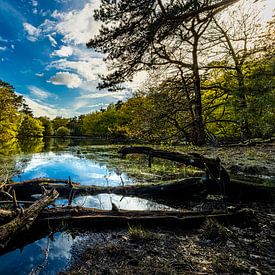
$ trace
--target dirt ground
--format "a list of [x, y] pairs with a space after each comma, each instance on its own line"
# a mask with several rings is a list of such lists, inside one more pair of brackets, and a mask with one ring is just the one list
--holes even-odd
[[106, 234], [105, 241], [98, 244], [88, 245], [84, 253], [82, 252], [74, 262], [68, 271], [61, 274], [275, 274], [275, 235], [274, 231], [275, 219], [273, 205], [255, 203], [246, 208], [247, 218], [239, 224], [222, 225], [213, 220], [208, 220], [199, 228], [187, 231], [182, 228], [166, 229], [146, 229], [134, 226], [124, 230], [114, 232]]

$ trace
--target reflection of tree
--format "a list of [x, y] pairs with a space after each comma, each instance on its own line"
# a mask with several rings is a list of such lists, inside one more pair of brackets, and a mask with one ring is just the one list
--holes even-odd
[[61, 148], [68, 147], [70, 144], [70, 139], [62, 138], [57, 138], [53, 141], [55, 141], [55, 145], [58, 147], [63, 147]]
[[42, 151], [44, 147], [44, 145], [43, 138], [30, 138], [22, 140], [19, 141], [21, 149], [24, 153], [38, 153]]
[[44, 145], [44, 149], [43, 151], [47, 152], [51, 151], [54, 144], [54, 139], [52, 138], [43, 138]]
[[15, 139], [11, 139], [8, 141], [4, 142], [0, 142], [0, 156], [9, 156], [17, 154], [21, 152], [19, 144], [18, 145], [18, 140], [14, 138]]
[[37, 153], [42, 151], [44, 147], [44, 143], [43, 143], [42, 139], [32, 138], [34, 139], [21, 140], [20, 142], [16, 139], [12, 139], [7, 142], [1, 142], [0, 145], [0, 181], [5, 181], [9, 178], [13, 177], [14, 175], [19, 174], [27, 166], [29, 162], [31, 157], [26, 155], [22, 155], [19, 159], [16, 159], [16, 155], [22, 154], [22, 152], [29, 153]]

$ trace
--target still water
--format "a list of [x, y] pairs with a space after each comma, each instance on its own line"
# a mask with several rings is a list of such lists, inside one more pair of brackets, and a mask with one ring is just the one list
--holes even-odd
[[[136, 180], [128, 176], [129, 175], [120, 168], [109, 161], [113, 158], [118, 158], [117, 152], [118, 146], [106, 146], [90, 144], [80, 145], [74, 141], [73, 146], [69, 141], [65, 146], [56, 148], [55, 146], [34, 153], [32, 152], [16, 154], [9, 160], [13, 169], [13, 181], [21, 181], [40, 177], [47, 178], [68, 179], [69, 176], [73, 182], [78, 182], [82, 185], [114, 186], [123, 184], [134, 184]], [[91, 238], [91, 233], [86, 235], [74, 233], [74, 237], [68, 232], [59, 232], [54, 234], [54, 238], [45, 237], [25, 246], [21, 250], [17, 249], [0, 256], [0, 274], [55, 274], [65, 269], [71, 259], [73, 251], [75, 246], [80, 246], [87, 238]], [[90, 207], [109, 210], [111, 209], [111, 202], [115, 202], [119, 209], [132, 210], [173, 210], [170, 207], [147, 200], [135, 197], [124, 197], [113, 194], [101, 194], [94, 196], [81, 196], [74, 198], [72, 205], [77, 206]], [[67, 199], [60, 198], [56, 200], [56, 205], [61, 206], [67, 206]]]

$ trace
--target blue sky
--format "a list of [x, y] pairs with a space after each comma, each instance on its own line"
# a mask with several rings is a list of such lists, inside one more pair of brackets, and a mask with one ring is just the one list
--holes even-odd
[[[107, 71], [101, 55], [90, 49], [86, 49], [85, 43], [98, 31], [99, 24], [93, 20], [93, 10], [98, 7], [100, 0], [0, 0], [0, 79], [13, 85], [18, 93], [23, 95], [36, 116], [45, 115], [52, 117], [59, 115], [66, 117], [78, 115], [96, 110], [118, 100], [124, 99], [129, 96], [129, 92], [112, 93], [105, 91], [98, 91], [96, 87], [98, 82], [98, 75]], [[265, 12], [268, 19], [271, 15], [272, 1], [268, 0]], [[136, 81], [141, 82], [141, 78]]]
[[13, 85], [18, 93], [22, 94], [36, 115], [47, 115], [51, 117], [58, 115], [67, 117], [89, 112], [104, 107], [110, 103], [125, 98], [126, 92], [112, 93], [97, 90], [98, 74], [104, 73], [106, 69], [101, 56], [90, 49], [86, 49], [85, 43], [98, 31], [98, 23], [94, 22], [92, 14], [94, 9], [98, 6], [99, 1], [77, 0], [12, 0], [8, 1], [0, 0], [0, 79]]

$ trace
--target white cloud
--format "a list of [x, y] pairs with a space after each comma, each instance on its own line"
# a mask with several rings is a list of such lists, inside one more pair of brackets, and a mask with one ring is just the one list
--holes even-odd
[[54, 95], [46, 91], [34, 86], [29, 86], [28, 88], [32, 94], [33, 95], [41, 99], [46, 99], [50, 97], [55, 97], [56, 99], [56, 95]]
[[36, 73], [35, 75], [39, 77], [43, 77], [44, 75], [44, 73]]
[[48, 82], [49, 82], [55, 85], [65, 85], [69, 88], [77, 88], [81, 86], [82, 81], [79, 77], [79, 76], [73, 73], [65, 72], [59, 72], [52, 76]]
[[55, 11], [52, 15], [55, 19], [60, 20], [56, 26], [56, 31], [63, 35], [63, 41], [67, 43], [74, 43], [75, 45], [80, 44], [84, 44], [88, 42], [94, 34], [98, 33], [98, 31], [100, 24], [94, 20], [93, 15], [94, 10], [99, 7], [100, 1], [97, 0], [86, 4], [83, 9], [79, 10], [75, 10], [65, 13]]
[[60, 111], [55, 108], [53, 106], [46, 104], [42, 104], [25, 96], [24, 97], [24, 98], [27, 104], [32, 110], [35, 116], [49, 116], [47, 117], [53, 118], [60, 114]]
[[24, 23], [23, 24], [24, 30], [27, 32], [28, 36], [27, 35], [28, 41], [29, 39], [32, 43], [33, 42], [37, 41], [39, 37], [41, 34], [41, 30], [26, 22]]
[[53, 37], [52, 35], [47, 35], [48, 38], [51, 43], [52, 46], [55, 47], [57, 46], [57, 42]]
[[38, 1], [34, 0], [32, 0], [32, 3], [33, 7], [37, 7], [38, 5]]
[[0, 45], [0, 51], [6, 51], [7, 49], [7, 47], [5, 46], [1, 47]]
[[93, 81], [98, 79], [98, 74], [106, 72], [105, 71], [105, 67], [103, 61], [98, 59], [91, 58], [86, 60], [80, 61], [70, 61], [66, 59], [61, 59], [57, 61], [52, 62], [50, 66], [48, 67], [54, 67], [61, 70], [66, 70], [73, 71], [81, 77], [87, 81]]
[[10, 42], [6, 39], [4, 39], [1, 35], [0, 37], [0, 41], [3, 42]]
[[55, 50], [52, 54], [53, 56], [66, 57], [71, 56], [73, 53], [73, 48], [69, 46], [62, 46], [59, 50]]
[[13, 44], [11, 44], [11, 48], [14, 49], [15, 49], [15, 45]]

